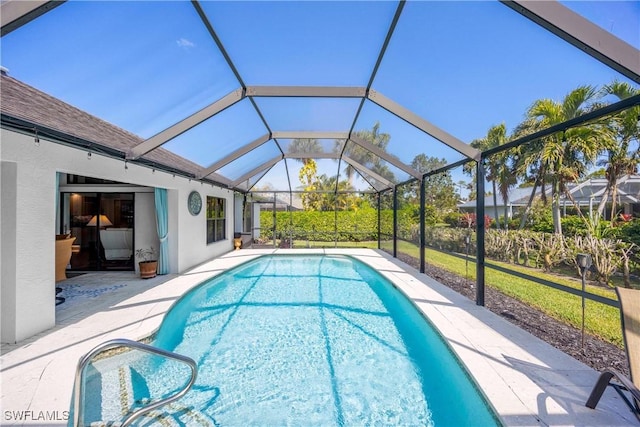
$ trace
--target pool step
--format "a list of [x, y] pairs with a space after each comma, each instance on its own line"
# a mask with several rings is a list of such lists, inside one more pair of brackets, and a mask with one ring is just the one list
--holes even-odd
[[[104, 425], [118, 425], [114, 421], [100, 421], [100, 419], [117, 420], [121, 419], [123, 424], [130, 425], [136, 421], [135, 425], [142, 425], [141, 416], [159, 409], [166, 409], [168, 404], [180, 399], [191, 389], [197, 378], [197, 363], [188, 357], [140, 342], [122, 338], [117, 338], [103, 342], [81, 357], [76, 368], [71, 412], [73, 425], [79, 426]], [[169, 395], [152, 401], [146, 381], [131, 365], [131, 360], [125, 362], [121, 357], [131, 357], [133, 353], [121, 350], [129, 348], [182, 363], [189, 367], [190, 373], [188, 381]], [[98, 355], [113, 350], [117, 352], [117, 356], [103, 358], [91, 363]], [[157, 416], [155, 420], [164, 425]], [[185, 415], [189, 413], [188, 409], [184, 411]], [[164, 415], [160, 416], [164, 420]]]
[[[130, 366], [120, 366], [116, 369], [111, 369], [101, 373], [101, 389], [100, 393], [101, 407], [100, 421], [90, 421], [90, 427], [119, 427], [123, 419], [132, 412], [145, 406], [150, 402], [150, 394], [147, 384], [142, 375]], [[190, 406], [186, 406], [177, 401], [168, 404], [159, 409], [153, 410], [143, 416], [132, 425], [139, 426], [150, 426], [177, 427], [192, 426], [196, 427], [215, 426], [215, 422], [209, 416]], [[103, 421], [116, 419], [119, 421]]]
[[103, 421], [106, 420], [121, 420], [132, 411], [141, 407], [149, 399], [149, 392], [144, 379], [136, 370], [128, 366], [101, 366], [99, 362], [94, 366], [87, 378], [85, 394], [85, 423], [93, 427], [119, 426], [121, 421]]

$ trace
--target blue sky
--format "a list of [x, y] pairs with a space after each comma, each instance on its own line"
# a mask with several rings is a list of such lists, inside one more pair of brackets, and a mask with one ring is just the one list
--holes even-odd
[[[1, 63], [16, 78], [147, 139], [240, 86], [189, 2], [91, 2], [71, 1], [2, 39]], [[484, 136], [490, 126], [504, 122], [510, 130], [518, 124], [531, 102], [544, 97], [558, 100], [580, 84], [602, 85], [622, 76], [497, 2], [420, 1], [407, 3], [372, 87], [465, 142]], [[396, 2], [202, 2], [205, 11], [246, 85], [300, 85], [365, 86], [397, 6]], [[244, 101], [164, 146], [204, 166], [267, 132], [248, 101]], [[348, 130], [359, 103], [351, 99], [256, 99], [257, 104], [273, 130]], [[387, 150], [409, 164], [419, 152], [456, 162], [463, 156], [367, 101], [356, 124], [356, 129], [369, 129], [379, 120], [382, 130], [392, 136]], [[640, 1], [570, 2], [564, 4], [636, 47], [640, 47]], [[297, 163], [289, 162], [293, 185], [297, 186]], [[288, 189], [282, 182], [272, 182], [277, 188]]]

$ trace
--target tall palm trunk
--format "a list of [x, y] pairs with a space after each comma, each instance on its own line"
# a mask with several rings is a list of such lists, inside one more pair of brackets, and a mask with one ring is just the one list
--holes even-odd
[[612, 191], [612, 198], [611, 196], [612, 201], [611, 206], [611, 215], [610, 220], [612, 224], [615, 222], [616, 216], [616, 209], [618, 188], [617, 183], [613, 186]]
[[580, 206], [573, 197], [571, 193], [568, 189], [565, 188], [564, 194], [572, 203], [577, 212], [578, 216], [586, 223], [587, 223], [587, 221], [585, 217], [580, 208]]
[[509, 210], [509, 194], [508, 196], [509, 190], [508, 181], [501, 180], [500, 189], [501, 196], [504, 204], [504, 230], [509, 230], [509, 217], [510, 219]]
[[562, 234], [561, 214], [560, 209], [560, 184], [558, 180], [553, 183], [552, 190], [552, 212], [554, 228], [554, 233], [558, 234]]
[[509, 228], [509, 210], [508, 203], [505, 202], [504, 213], [504, 230], [508, 230]]
[[539, 184], [539, 179], [534, 180], [534, 185], [531, 193], [529, 197], [528, 202], [523, 213], [520, 223], [519, 228], [521, 231], [525, 227], [528, 217], [533, 201], [535, 198], [536, 191]]
[[606, 176], [607, 182], [605, 190], [603, 193], [602, 198], [598, 206], [597, 214], [599, 218], [603, 217], [604, 211], [608, 200], [611, 193], [617, 186], [617, 176], [618, 174], [612, 161], [611, 156], [609, 160], [610, 165], [606, 172]]
[[[500, 230], [499, 214], [497, 204], [497, 194], [496, 184], [495, 180], [492, 181], [493, 197], [494, 210], [495, 218], [496, 228]], [[482, 219], [477, 219], [480, 220]]]
[[604, 212], [605, 207], [609, 197], [610, 191], [612, 187], [609, 181], [608, 180], [607, 186], [603, 192], [601, 201], [599, 203], [597, 210], [598, 217], [602, 217]]

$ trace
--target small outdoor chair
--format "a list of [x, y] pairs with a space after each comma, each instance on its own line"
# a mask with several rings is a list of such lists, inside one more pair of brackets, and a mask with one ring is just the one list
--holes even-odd
[[[617, 287], [616, 290], [620, 304], [621, 319], [624, 343], [630, 370], [630, 379], [613, 369], [607, 369], [602, 372], [591, 393], [586, 403], [587, 407], [594, 409], [599, 401], [607, 386], [612, 386], [624, 400], [636, 417], [640, 420], [640, 296], [640, 290], [621, 288]], [[614, 376], [618, 382], [610, 382]]]

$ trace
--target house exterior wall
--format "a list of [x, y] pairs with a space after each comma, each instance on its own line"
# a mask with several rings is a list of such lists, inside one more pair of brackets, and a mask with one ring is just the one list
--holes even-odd
[[[2, 143], [1, 153], [4, 179], [7, 162], [11, 162], [15, 168], [15, 175], [9, 179], [8, 183], [3, 182], [3, 211], [9, 209], [14, 210], [8, 216], [7, 220], [14, 220], [12, 225], [6, 224], [3, 216], [3, 228], [15, 227], [15, 234], [9, 233], [14, 241], [11, 248], [2, 235], [2, 271], [1, 275], [3, 296], [0, 309], [3, 313], [3, 342], [16, 342], [49, 328], [55, 324], [55, 242], [54, 237], [55, 215], [55, 171], [46, 150], [37, 151], [32, 137], [27, 145], [21, 137], [18, 142], [3, 131], [0, 139]], [[14, 194], [5, 198], [5, 190], [7, 186]], [[28, 156], [32, 157], [27, 161], [22, 159]], [[6, 309], [11, 314], [4, 314]]]
[[[170, 231], [169, 238], [175, 238], [179, 229], [178, 266], [178, 272], [182, 272], [213, 257], [218, 256], [233, 249], [233, 191], [199, 183], [194, 181], [190, 183], [185, 179], [189, 184], [184, 191], [175, 190], [176, 197], [170, 208], [169, 217], [173, 216], [177, 221], [177, 226]], [[225, 240], [207, 245], [206, 240], [207, 223], [206, 218], [206, 206], [207, 196], [223, 198], [226, 200], [225, 205], [226, 224]], [[203, 205], [200, 213], [196, 216], [191, 215], [187, 209], [188, 197], [192, 190], [198, 191], [202, 198]]]
[[234, 224], [235, 222], [234, 232], [243, 233], [243, 208], [244, 198], [239, 193], [234, 199]]
[[[231, 250], [233, 233], [233, 192], [160, 171], [132, 164], [125, 170], [124, 161], [93, 154], [90, 160], [85, 151], [41, 139], [37, 145], [32, 136], [2, 129], [0, 134], [2, 169], [2, 241], [0, 255], [0, 276], [1, 280], [0, 309], [2, 313], [1, 342], [17, 342], [55, 325], [55, 245], [54, 236], [58, 230], [56, 226], [56, 173], [60, 172], [101, 178], [140, 186], [168, 188], [169, 231], [170, 272], [176, 273], [182, 272], [206, 260]], [[136, 192], [136, 222], [135, 249], [157, 243], [153, 192], [148, 190]], [[206, 240], [206, 196], [226, 198], [226, 240], [207, 245]], [[187, 197], [192, 190], [198, 190], [203, 200], [203, 208], [197, 216], [192, 216], [187, 210]]]
[[[491, 219], [495, 219], [495, 209], [492, 204], [490, 205], [485, 205], [485, 215], [491, 218]], [[513, 218], [514, 212], [516, 212], [523, 207], [517, 206], [509, 205], [507, 214], [509, 219]], [[459, 209], [461, 212], [465, 212], [475, 214], [476, 212], [476, 207], [464, 206], [460, 206]], [[498, 216], [500, 217], [504, 216], [505, 212], [505, 205], [498, 205]]]
[[17, 163], [1, 161], [0, 166], [0, 192], [1, 196], [0, 201], [0, 273], [0, 318], [1, 336], [15, 341], [15, 319], [16, 313], [15, 309], [17, 293], [15, 285], [16, 279], [16, 240], [17, 230], [16, 226], [17, 216]]

